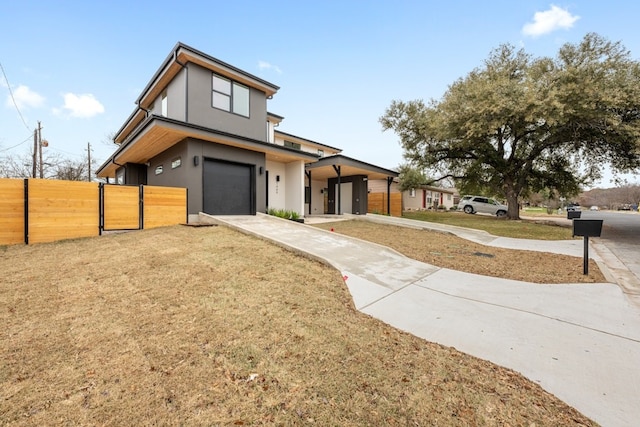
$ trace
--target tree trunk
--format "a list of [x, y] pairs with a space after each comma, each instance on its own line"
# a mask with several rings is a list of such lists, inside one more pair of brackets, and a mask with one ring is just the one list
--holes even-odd
[[513, 187], [507, 189], [506, 194], [508, 208], [507, 213], [507, 218], [511, 220], [520, 220], [519, 212], [519, 208], [518, 193]]

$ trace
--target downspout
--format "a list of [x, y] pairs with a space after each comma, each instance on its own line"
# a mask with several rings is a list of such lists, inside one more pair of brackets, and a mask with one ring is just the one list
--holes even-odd
[[[126, 164], [120, 164], [115, 161], [115, 154], [114, 156], [111, 160], [111, 162], [117, 166], [122, 167], [125, 169], [125, 182], [126, 180], [126, 171], [127, 169]], [[117, 181], [117, 174], [116, 176], [116, 183]], [[126, 184], [126, 182], [122, 183], [125, 184]]]

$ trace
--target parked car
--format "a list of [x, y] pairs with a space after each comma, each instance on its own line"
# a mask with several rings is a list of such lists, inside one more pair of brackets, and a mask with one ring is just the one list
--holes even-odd
[[460, 201], [457, 209], [469, 214], [482, 213], [486, 213], [502, 217], [507, 214], [507, 206], [498, 202], [493, 199], [481, 196], [477, 196], [465, 195]]
[[598, 211], [599, 209], [599, 207], [594, 205], [595, 206], [591, 206], [590, 210], [593, 211]]
[[566, 208], [567, 212], [576, 211], [581, 211], [581, 206], [575, 203], [569, 203]]

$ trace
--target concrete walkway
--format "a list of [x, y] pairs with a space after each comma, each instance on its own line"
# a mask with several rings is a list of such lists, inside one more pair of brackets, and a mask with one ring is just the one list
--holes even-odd
[[[261, 237], [329, 264], [341, 271], [357, 309], [398, 328], [430, 341], [454, 347], [461, 351], [518, 371], [603, 426], [637, 426], [640, 416], [640, 310], [615, 283], [542, 285], [475, 275], [436, 267], [407, 258], [388, 248], [285, 220], [259, 214], [255, 216], [231, 216], [203, 218]], [[450, 232], [474, 241], [495, 246], [547, 251], [582, 256], [582, 241], [548, 242], [499, 238], [480, 231], [436, 226], [442, 232]], [[412, 222], [401, 222], [405, 226], [417, 226]], [[368, 220], [380, 219], [367, 215]]]

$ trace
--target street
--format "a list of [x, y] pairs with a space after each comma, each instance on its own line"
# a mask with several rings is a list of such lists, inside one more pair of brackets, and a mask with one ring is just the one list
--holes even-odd
[[581, 219], [603, 219], [603, 228], [600, 240], [633, 272], [636, 277], [640, 280], [640, 214], [636, 212], [631, 213], [627, 212], [607, 211], [582, 211]]

